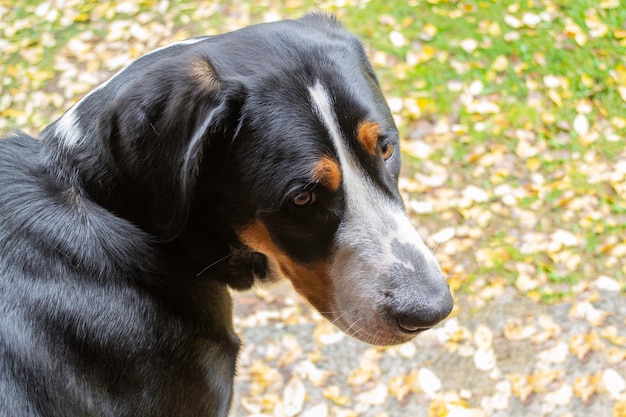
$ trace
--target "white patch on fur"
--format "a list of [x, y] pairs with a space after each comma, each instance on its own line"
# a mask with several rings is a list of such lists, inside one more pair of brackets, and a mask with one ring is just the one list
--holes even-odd
[[75, 109], [78, 103], [68, 110], [57, 122], [55, 128], [55, 136], [62, 138], [64, 147], [71, 148], [77, 145], [81, 141], [83, 134], [75, 114]]
[[[121, 69], [111, 77], [92, 90], [84, 96], [67, 111], [56, 123], [54, 134], [62, 140], [64, 147], [71, 149], [81, 144], [84, 134], [80, 126], [80, 120], [76, 113], [77, 110], [88, 96], [104, 88], [114, 79], [121, 74], [131, 65], [136, 61], [134, 60]], [[142, 55], [142, 57], [149, 55], [162, 50], [176, 46], [187, 45], [191, 45], [206, 39], [208, 37], [199, 37], [185, 40], [161, 47]]]
[[314, 87], [310, 88], [310, 92], [322, 120], [329, 132], [339, 156], [347, 202], [347, 213], [346, 222], [380, 235], [381, 242], [385, 242], [389, 244], [394, 240], [404, 243], [412, 244], [428, 258], [432, 257], [432, 253], [426, 246], [413, 226], [402, 207], [394, 203], [372, 184], [367, 175], [361, 168], [345, 145], [330, 103], [330, 98], [326, 90], [318, 82]]
[[380, 277], [389, 276], [391, 265], [401, 264], [409, 270], [426, 279], [428, 274], [416, 270], [414, 265], [400, 259], [394, 255], [392, 248], [394, 241], [411, 245], [421, 253], [430, 270], [440, 271], [438, 264], [432, 253], [426, 246], [412, 225], [402, 206], [388, 198], [383, 192], [374, 185], [347, 147], [342, 136], [331, 102], [330, 95], [319, 82], [309, 89], [316, 112], [330, 134], [340, 161], [346, 202], [346, 214], [336, 234], [336, 251], [331, 268], [331, 278], [334, 286], [335, 324], [359, 338], [371, 343], [396, 337], [383, 321], [376, 310], [376, 302], [382, 298], [388, 284], [381, 282]]

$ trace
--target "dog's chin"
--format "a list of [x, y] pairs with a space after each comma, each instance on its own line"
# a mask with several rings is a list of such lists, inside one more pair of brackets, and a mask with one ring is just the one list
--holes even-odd
[[375, 346], [389, 346], [402, 344], [410, 341], [416, 337], [422, 331], [409, 332], [403, 331], [399, 326], [388, 323], [380, 317], [354, 317], [347, 313], [338, 312], [333, 315], [324, 315], [333, 325], [348, 335], [362, 342]]

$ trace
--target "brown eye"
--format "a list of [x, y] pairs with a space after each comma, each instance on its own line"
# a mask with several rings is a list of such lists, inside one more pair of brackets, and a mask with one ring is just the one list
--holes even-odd
[[316, 194], [312, 191], [303, 191], [298, 193], [293, 197], [292, 201], [295, 205], [300, 206], [304, 206], [313, 204], [316, 200]]
[[394, 145], [390, 143], [386, 143], [381, 146], [381, 151], [382, 157], [384, 160], [388, 160], [392, 156], [394, 151]]

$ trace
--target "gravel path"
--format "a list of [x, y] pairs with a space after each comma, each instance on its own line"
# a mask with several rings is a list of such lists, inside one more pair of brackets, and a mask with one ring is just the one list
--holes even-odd
[[400, 347], [376, 349], [336, 332], [307, 307], [301, 305], [288, 286], [280, 284], [277, 289], [278, 295], [268, 301], [246, 294], [237, 296], [239, 327], [245, 343], [241, 358], [233, 416], [357, 416], [372, 417], [395, 416], [427, 417], [440, 416], [621, 416], [625, 390], [626, 368], [624, 357], [626, 304], [622, 294], [616, 291], [587, 291], [574, 301], [550, 306], [537, 304], [530, 299], [506, 292], [478, 309], [466, 295], [457, 300], [456, 315], [437, 328], [421, 335], [413, 342]]

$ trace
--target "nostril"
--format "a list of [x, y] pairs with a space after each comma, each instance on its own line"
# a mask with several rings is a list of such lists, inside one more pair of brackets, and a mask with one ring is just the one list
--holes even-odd
[[451, 301], [448, 301], [434, 307], [426, 308], [422, 307], [422, 308], [410, 311], [396, 311], [394, 315], [397, 325], [402, 332], [409, 333], [417, 333], [432, 328], [448, 316], [452, 309], [453, 305]]
[[397, 323], [401, 330], [407, 333], [415, 333], [424, 330], [428, 329], [430, 327], [422, 327], [416, 324], [411, 323], [403, 321], [402, 319], [398, 318]]

